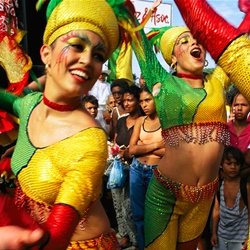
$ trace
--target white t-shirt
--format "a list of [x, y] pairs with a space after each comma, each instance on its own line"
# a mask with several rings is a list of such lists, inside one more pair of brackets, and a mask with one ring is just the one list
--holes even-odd
[[98, 101], [100, 111], [101, 110], [105, 110], [106, 108], [106, 104], [108, 96], [112, 94], [110, 86], [111, 85], [107, 82], [106, 81], [102, 82], [99, 80], [97, 80], [97, 81], [89, 92], [89, 95], [92, 95], [96, 97]]

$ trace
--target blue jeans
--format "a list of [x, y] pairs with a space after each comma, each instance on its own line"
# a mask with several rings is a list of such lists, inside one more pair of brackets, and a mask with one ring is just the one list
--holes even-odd
[[213, 250], [241, 250], [243, 248], [243, 244], [240, 242], [228, 242], [222, 238], [220, 237], [218, 237], [218, 246], [217, 248], [213, 247]]
[[130, 167], [130, 196], [133, 219], [136, 226], [137, 235], [137, 239], [139, 247], [140, 250], [144, 250], [144, 215], [145, 203], [145, 199], [147, 188], [153, 173], [153, 169], [157, 167], [157, 165], [150, 165], [144, 164], [140, 162], [134, 156], [132, 163]]

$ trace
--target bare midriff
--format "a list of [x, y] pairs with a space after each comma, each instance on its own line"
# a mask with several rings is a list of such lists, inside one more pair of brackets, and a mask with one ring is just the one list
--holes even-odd
[[103, 234], [105, 234], [111, 232], [110, 223], [105, 211], [102, 206], [99, 200], [94, 202], [91, 208], [88, 212], [86, 218], [87, 219], [83, 219], [83, 222], [79, 224], [76, 228], [74, 233], [71, 239], [71, 241], [81, 241], [89, 239], [91, 239], [99, 237]]
[[145, 156], [137, 157], [138, 161], [144, 164], [151, 165], [157, 165], [159, 163], [160, 159], [160, 157], [152, 157], [151, 155], [149, 156]]
[[165, 176], [171, 179], [176, 182], [192, 186], [201, 186], [205, 185], [214, 181], [218, 175], [219, 168], [224, 148], [224, 146], [222, 143], [214, 141], [208, 142], [204, 144], [197, 144], [192, 142], [180, 141], [177, 146], [170, 146], [166, 141], [165, 148], [165, 154], [163, 158], [159, 161], [158, 167], [159, 171]]

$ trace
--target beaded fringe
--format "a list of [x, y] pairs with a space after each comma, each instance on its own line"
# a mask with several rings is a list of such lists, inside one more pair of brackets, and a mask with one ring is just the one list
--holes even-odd
[[202, 201], [203, 203], [205, 199], [211, 199], [218, 190], [219, 186], [219, 178], [217, 177], [213, 182], [206, 185], [200, 187], [196, 186], [190, 186], [176, 182], [165, 176], [161, 174], [157, 168], [155, 169], [154, 170], [154, 174], [157, 180], [166, 188], [170, 190], [170, 193], [175, 195], [177, 199], [182, 200], [184, 199], [185, 201], [193, 203], [196, 203]]
[[230, 144], [230, 140], [229, 136], [228, 127], [226, 123], [216, 122], [207, 122], [205, 123], [193, 123], [186, 125], [177, 126], [162, 130], [162, 136], [164, 140], [164, 142], [169, 144], [171, 146], [177, 146], [179, 145], [179, 141], [184, 141], [188, 143], [192, 143], [191, 142], [199, 144], [203, 144], [214, 141], [228, 145]]
[[52, 206], [39, 202], [36, 201], [27, 196], [21, 189], [22, 188], [18, 187], [16, 188], [15, 197], [15, 203], [18, 208], [25, 207], [28, 212], [34, 219], [36, 221], [40, 224], [45, 223], [52, 209]]

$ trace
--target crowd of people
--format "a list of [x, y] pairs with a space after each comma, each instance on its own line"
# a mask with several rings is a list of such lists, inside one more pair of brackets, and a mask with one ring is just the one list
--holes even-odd
[[[130, 1], [88, 0], [50, 0], [47, 9], [47, 23], [40, 52], [41, 59], [45, 66], [45, 73], [39, 80], [43, 89], [37, 87], [34, 82], [26, 88], [24, 97], [5, 89], [0, 90], [0, 108], [19, 118], [18, 137], [13, 146], [1, 155], [0, 170], [1, 177], [0, 200], [0, 249], [28, 249], [35, 247], [42, 249], [123, 249], [127, 248], [157, 250], [161, 249], [174, 250], [243, 250], [250, 249], [249, 231], [250, 219], [250, 114], [249, 60], [250, 42], [246, 33], [250, 30], [249, 3], [239, 1], [239, 7], [247, 13], [240, 28], [233, 27], [217, 13], [203, 0], [174, 0], [188, 26], [155, 28], [146, 34], [134, 15], [133, 5]], [[132, 83], [125, 78], [118, 78], [108, 83], [107, 78], [111, 72], [106, 66], [108, 60], [117, 47], [130, 42], [141, 69], [139, 84]], [[126, 177], [123, 187], [107, 189], [106, 183], [114, 160], [113, 149], [116, 145], [122, 162], [122, 170]], [[204, 73], [207, 50], [218, 64], [210, 74]], [[167, 72], [158, 60], [154, 48], [161, 52], [172, 72]], [[161, 0], [155, 0], [148, 14], [160, 7]], [[37, 1], [40, 8], [43, 1]], [[231, 111], [227, 114], [226, 105]]]

